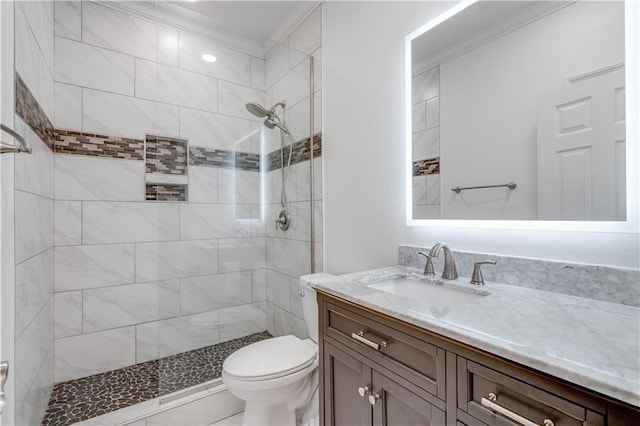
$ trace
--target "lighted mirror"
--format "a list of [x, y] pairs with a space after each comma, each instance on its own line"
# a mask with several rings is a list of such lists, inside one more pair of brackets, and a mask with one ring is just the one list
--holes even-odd
[[445, 219], [547, 221], [625, 221], [627, 217], [625, 90], [625, 3], [617, 1], [539, 2], [480, 1], [469, 6], [411, 40], [411, 109], [410, 140], [411, 163], [410, 208], [413, 219]]

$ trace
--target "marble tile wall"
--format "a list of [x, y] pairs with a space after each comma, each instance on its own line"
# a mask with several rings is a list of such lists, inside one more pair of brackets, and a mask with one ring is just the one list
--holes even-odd
[[[16, 129], [28, 139], [34, 154], [15, 159], [16, 247], [16, 424], [39, 424], [52, 384], [222, 342], [269, 329], [275, 334], [306, 335], [297, 288], [298, 277], [311, 271], [310, 251], [313, 243], [316, 271], [322, 270], [322, 159], [314, 158], [315, 175], [312, 183], [307, 158], [297, 158], [289, 172], [287, 187], [294, 224], [287, 235], [274, 231], [271, 224], [279, 202], [278, 170], [259, 174], [259, 152], [272, 152], [282, 143], [276, 133], [266, 134], [260, 124], [243, 107], [249, 100], [266, 104], [282, 98], [289, 103], [284, 115], [295, 141], [309, 137], [310, 106], [315, 105], [314, 133], [321, 132], [320, 15], [319, 8], [266, 60], [220, 46], [180, 29], [159, 25], [95, 2], [18, 2], [16, 8], [16, 78], [23, 103], [17, 104]], [[233, 150], [236, 169], [205, 163], [189, 165], [188, 188], [177, 190], [172, 182], [158, 182], [154, 188], [157, 196], [169, 188], [189, 195], [189, 203], [144, 203], [147, 187], [139, 143], [150, 133], [185, 139], [197, 150]], [[202, 48], [215, 50], [228, 66], [207, 67], [199, 58]], [[308, 94], [310, 57], [316, 61], [313, 98]], [[316, 228], [309, 228], [313, 205]], [[311, 200], [309, 186], [314, 185], [315, 197]], [[64, 129], [56, 138], [53, 128]], [[37, 118], [26, 114], [38, 110]]]
[[38, 136], [48, 147], [53, 148], [54, 131], [52, 123], [44, 110], [29, 88], [22, 79], [19, 73], [15, 73], [15, 112]]
[[[81, 131], [113, 134], [143, 139], [145, 132], [188, 138], [197, 146], [231, 147], [257, 127], [252, 124], [252, 118], [244, 108], [244, 98], [235, 98], [236, 94], [249, 94], [252, 101], [264, 102], [263, 87], [259, 80], [252, 82], [251, 74], [264, 68], [264, 60], [217, 44], [185, 31], [158, 25], [154, 22], [124, 13], [109, 5], [90, 2], [80, 8], [72, 2], [55, 2], [62, 18], [56, 20], [56, 55], [66, 60], [56, 61], [56, 80], [67, 93], [66, 102], [71, 105], [83, 104], [75, 120], [68, 116], [61, 120], [82, 125]], [[215, 51], [219, 59], [214, 66], [201, 60], [201, 49]], [[82, 88], [75, 92], [69, 86]], [[62, 123], [56, 123], [60, 127], [69, 128]], [[206, 132], [213, 126], [216, 132]]]
[[54, 110], [53, 43], [53, 2], [31, 2], [17, 1], [14, 7], [15, 43], [15, 116], [12, 125], [19, 134], [23, 135], [32, 149], [32, 153], [14, 155], [14, 201], [15, 215], [14, 224], [15, 260], [14, 287], [15, 307], [14, 334], [15, 338], [14, 355], [14, 364], [11, 369], [15, 384], [13, 389], [15, 405], [14, 419], [2, 418], [12, 424], [40, 424], [54, 380], [54, 333], [53, 328], [54, 300], [53, 296], [54, 286], [54, 159], [52, 145]]
[[412, 76], [412, 137], [413, 183], [412, 187], [413, 199], [413, 219], [432, 219], [440, 217], [440, 133], [439, 104], [440, 100], [439, 85], [439, 66]]
[[[264, 59], [216, 44], [195, 34], [123, 12], [116, 3], [56, 1], [53, 7], [51, 49], [57, 55], [50, 71], [55, 114], [50, 117], [58, 131], [51, 197], [56, 200], [49, 208], [33, 201], [29, 206], [42, 215], [50, 213], [56, 227], [49, 238], [56, 243], [51, 251], [52, 273], [52, 331], [55, 335], [55, 382], [69, 380], [221, 342], [266, 330], [266, 241], [261, 213], [260, 137], [261, 123], [248, 113], [243, 104], [250, 101], [264, 103]], [[24, 256], [48, 243], [44, 235], [31, 235], [33, 249], [24, 248]], [[215, 51], [219, 61], [213, 66], [201, 61], [202, 49]], [[30, 304], [25, 313], [35, 310]]]
[[[238, 219], [242, 205], [197, 203], [152, 203], [108, 200], [58, 200], [55, 204], [55, 244], [52, 287], [55, 292], [56, 381], [72, 379], [216, 343], [266, 329], [265, 278], [266, 239], [261, 230], [253, 231], [250, 218], [251, 206], [246, 204], [246, 218]], [[139, 170], [138, 181], [143, 183], [144, 171]], [[37, 270], [47, 267], [46, 263], [32, 267]], [[119, 162], [127, 160], [105, 160]]]
[[[546, 260], [457, 251], [453, 251], [454, 259], [460, 276], [470, 277], [473, 269], [473, 262], [490, 259], [497, 260], [496, 266], [484, 265], [482, 272], [485, 280], [588, 298], [633, 306], [640, 306], [640, 271], [631, 269], [568, 263]], [[418, 251], [428, 251], [429, 248], [405, 245], [400, 245], [398, 264], [420, 268], [424, 267], [424, 258], [418, 255]], [[443, 255], [433, 260], [437, 275], [442, 269]]]
[[[295, 222], [287, 233], [273, 230], [272, 224], [279, 207], [280, 169], [261, 172], [261, 153], [276, 151], [282, 142], [278, 132], [266, 129], [243, 106], [250, 101], [266, 104], [285, 98], [288, 104], [282, 118], [292, 130], [292, 142], [309, 139], [311, 102], [315, 134], [321, 133], [320, 8], [311, 15], [267, 60], [226, 48], [188, 32], [124, 13], [112, 4], [55, 2], [53, 49], [57, 59], [51, 71], [53, 78], [54, 126], [60, 130], [51, 188], [55, 228], [50, 238], [54, 241], [51, 308], [55, 338], [55, 382], [73, 379], [225, 341], [269, 329], [275, 334], [306, 335], [297, 289], [298, 277], [311, 271], [311, 248], [313, 243], [316, 271], [322, 270], [322, 166], [319, 137], [315, 138], [314, 181], [310, 177], [310, 151], [301, 144], [289, 169], [287, 183], [288, 205]], [[162, 171], [173, 168], [160, 162], [150, 171], [139, 157], [139, 144], [150, 134], [188, 142], [188, 172], [175, 177]], [[214, 68], [200, 60], [202, 49], [213, 49], [220, 60]], [[315, 61], [314, 94], [309, 93], [311, 58]], [[311, 207], [316, 226], [311, 231]], [[102, 155], [80, 155], [98, 150]], [[37, 246], [42, 237], [32, 237]], [[115, 155], [106, 148], [112, 143]], [[311, 184], [316, 194], [311, 200]]]
[[15, 69], [31, 92], [41, 108], [49, 119], [53, 119], [54, 113], [54, 76], [52, 28], [53, 24], [53, 5], [47, 2], [43, 2], [33, 5], [26, 1], [19, 1], [15, 10]]
[[[263, 231], [266, 237], [266, 292], [267, 330], [274, 335], [292, 334], [302, 337], [307, 337], [300, 298], [298, 294], [298, 280], [300, 276], [311, 272], [311, 246], [315, 249], [314, 264], [316, 273], [322, 271], [322, 160], [320, 149], [321, 117], [321, 8], [319, 6], [266, 60], [265, 79], [267, 105], [286, 99], [287, 107], [281, 117], [289, 128], [293, 136], [284, 139], [285, 146], [295, 143], [290, 167], [286, 168], [287, 176], [286, 184], [287, 200], [286, 206], [292, 217], [292, 224], [288, 231], [276, 230], [273, 225], [281, 209], [281, 173], [280, 148], [282, 141], [278, 130], [265, 130], [265, 205], [265, 224]], [[313, 160], [314, 178], [312, 183], [309, 143], [312, 102], [314, 106], [314, 155]], [[310, 60], [314, 59], [314, 91], [312, 97], [310, 91]], [[311, 230], [312, 205], [314, 217], [314, 226]], [[311, 184], [314, 189], [314, 196], [311, 200]], [[288, 158], [288, 150], [285, 150], [285, 163]], [[312, 244], [312, 231], [315, 240]]]

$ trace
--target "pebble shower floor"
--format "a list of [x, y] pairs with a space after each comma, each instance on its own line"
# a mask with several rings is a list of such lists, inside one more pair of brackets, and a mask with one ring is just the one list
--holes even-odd
[[221, 377], [223, 361], [234, 351], [249, 344], [272, 337], [269, 333], [265, 331], [214, 345], [127, 367], [87, 377], [61, 383], [55, 385], [42, 423], [43, 426], [65, 426], [105, 414], [120, 409]]

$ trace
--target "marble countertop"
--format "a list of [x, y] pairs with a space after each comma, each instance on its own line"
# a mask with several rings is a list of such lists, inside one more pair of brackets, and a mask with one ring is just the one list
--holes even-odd
[[377, 311], [464, 343], [627, 403], [640, 407], [640, 308], [549, 292], [490, 282], [479, 288], [468, 283], [468, 278], [461, 278], [455, 281], [446, 281], [446, 286], [491, 293], [486, 296], [449, 308], [434, 308], [416, 298], [407, 298], [372, 288], [368, 285], [382, 280], [400, 277], [424, 279], [419, 269], [398, 266], [338, 276], [303, 276], [317, 290]]

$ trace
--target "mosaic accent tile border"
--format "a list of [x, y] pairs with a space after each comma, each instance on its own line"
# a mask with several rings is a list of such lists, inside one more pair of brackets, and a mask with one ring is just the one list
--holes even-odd
[[187, 185], [179, 184], [168, 184], [146, 183], [145, 194], [145, 199], [148, 201], [187, 201]]
[[235, 163], [234, 167], [242, 170], [249, 171], [260, 171], [260, 155], [255, 153], [235, 152]]
[[42, 424], [44, 426], [66, 426], [174, 392], [221, 377], [223, 362], [231, 353], [249, 344], [272, 337], [269, 333], [265, 331], [203, 348], [83, 378], [61, 383], [54, 386]]
[[15, 76], [15, 111], [24, 121], [40, 138], [53, 152], [54, 127], [50, 120], [38, 102], [20, 76], [16, 71]]
[[205, 166], [227, 168], [235, 168], [248, 171], [260, 171], [260, 154], [206, 148], [202, 147], [189, 147], [189, 165]]
[[54, 150], [55, 153], [79, 155], [111, 158], [133, 160], [143, 160], [145, 145], [144, 140], [109, 136], [97, 134], [74, 131], [55, 129]]
[[146, 173], [157, 173], [175, 175], [185, 175], [187, 170], [187, 140], [163, 137], [162, 136], [146, 135]]
[[412, 165], [413, 167], [412, 174], [415, 178], [415, 176], [422, 176], [436, 174], [440, 174], [440, 160], [438, 156], [436, 158], [414, 161]]
[[[289, 149], [293, 148], [291, 160], [291, 166], [301, 162], [310, 160], [311, 158], [309, 146], [309, 138], [306, 138], [285, 147], [283, 156], [286, 163], [289, 153]], [[279, 149], [272, 152], [267, 155], [266, 166], [267, 171], [270, 171], [282, 168], [280, 151]], [[316, 158], [321, 156], [322, 152], [322, 133], [318, 133], [314, 135], [313, 142], [313, 157]]]

